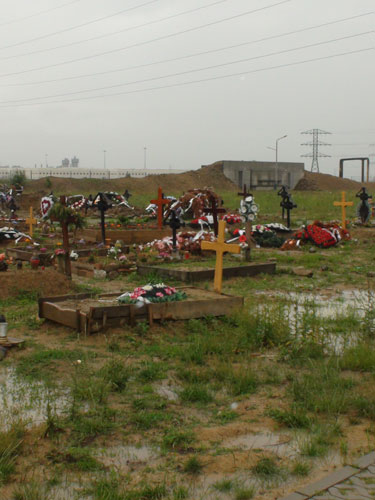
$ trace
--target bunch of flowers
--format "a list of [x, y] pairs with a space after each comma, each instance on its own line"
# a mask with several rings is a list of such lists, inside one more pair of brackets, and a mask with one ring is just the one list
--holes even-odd
[[235, 224], [242, 223], [242, 220], [240, 215], [236, 214], [228, 213], [230, 214], [225, 214], [222, 218], [222, 220], [226, 221], [229, 224]]
[[168, 286], [163, 283], [157, 284], [148, 284], [142, 287], [135, 288], [133, 292], [127, 292], [119, 297], [117, 299], [120, 304], [137, 304], [140, 308], [143, 304], [178, 301], [186, 299], [186, 295], [184, 292], [178, 291], [173, 287]]

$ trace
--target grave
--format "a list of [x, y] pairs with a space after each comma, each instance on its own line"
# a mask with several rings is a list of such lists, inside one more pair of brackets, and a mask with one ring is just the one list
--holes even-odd
[[[106, 239], [113, 243], [119, 240], [123, 241], [125, 245], [142, 244], [161, 239], [167, 236], [171, 236], [172, 232], [169, 227], [165, 227], [162, 229], [106, 229]], [[77, 232], [77, 237], [94, 241], [101, 242], [102, 238], [101, 229], [84, 229]]]
[[[215, 269], [202, 266], [203, 267], [196, 266], [192, 268], [184, 267], [182, 263], [180, 268], [171, 268], [158, 266], [142, 265], [137, 265], [137, 273], [142, 276], [146, 276], [150, 274], [156, 274], [161, 277], [166, 278], [172, 278], [183, 282], [192, 283], [203, 281], [209, 281], [213, 279], [215, 274]], [[264, 263], [247, 263], [243, 265], [237, 265], [230, 267], [223, 267], [223, 278], [228, 279], [238, 277], [248, 277], [255, 276], [262, 273], [267, 274], [274, 274], [276, 271], [276, 263], [272, 262], [266, 262]]]
[[141, 307], [131, 304], [118, 304], [117, 299], [121, 294], [121, 292], [98, 295], [92, 294], [86, 294], [68, 295], [56, 297], [45, 297], [39, 299], [39, 317], [44, 318], [74, 329], [87, 335], [105, 330], [110, 327], [121, 327], [127, 324], [133, 325], [138, 321], [147, 321], [151, 324], [156, 320], [184, 320], [209, 316], [221, 316], [232, 313], [243, 306], [244, 298], [214, 292], [192, 287], [182, 287], [177, 290], [186, 292], [187, 298], [181, 301], [145, 304]]

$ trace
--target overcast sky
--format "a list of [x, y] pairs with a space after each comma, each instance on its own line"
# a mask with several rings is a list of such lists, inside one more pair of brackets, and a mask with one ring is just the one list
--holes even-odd
[[[287, 134], [287, 138], [279, 142], [279, 161], [305, 161], [308, 170], [312, 160], [300, 156], [312, 149], [299, 145], [312, 138], [299, 134], [304, 130], [319, 128], [333, 133], [321, 138], [334, 145], [320, 149], [333, 157], [320, 160], [320, 171], [337, 174], [339, 156], [369, 156], [375, 149], [375, 109], [375, 56], [374, 13], [337, 23], [339, 20], [370, 13], [375, 10], [374, 0], [30, 0], [0, 0], [0, 110], [1, 116], [0, 165], [20, 165], [26, 167], [43, 164], [59, 165], [64, 157], [79, 157], [81, 167], [102, 168], [106, 149], [107, 168], [143, 168], [145, 146], [147, 148], [147, 168], [168, 168], [195, 169], [218, 160], [274, 160], [275, 139]], [[349, 178], [358, 174], [359, 166], [351, 165], [345, 173]], [[332, 23], [315, 29], [307, 29], [326, 23]]]

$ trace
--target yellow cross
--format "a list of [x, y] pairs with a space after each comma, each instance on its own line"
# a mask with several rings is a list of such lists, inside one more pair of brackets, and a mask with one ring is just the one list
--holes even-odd
[[29, 224], [29, 233], [32, 238], [33, 235], [33, 225], [35, 225], [37, 224], [37, 220], [34, 218], [33, 217], [33, 209], [34, 208], [30, 207], [30, 215], [28, 219], [26, 219], [26, 223]]
[[216, 292], [221, 293], [222, 287], [223, 263], [223, 255], [225, 252], [236, 253], [240, 253], [241, 249], [240, 245], [234, 244], [229, 244], [225, 243], [225, 232], [226, 222], [221, 220], [220, 219], [217, 241], [215, 242], [201, 241], [201, 250], [211, 250], [216, 252], [216, 264], [215, 268], [214, 289]]
[[341, 206], [342, 208], [342, 228], [345, 229], [346, 229], [346, 207], [350, 207], [353, 206], [353, 202], [349, 202], [345, 200], [345, 196], [346, 194], [344, 190], [342, 193], [342, 201], [340, 202], [334, 202], [334, 206]]

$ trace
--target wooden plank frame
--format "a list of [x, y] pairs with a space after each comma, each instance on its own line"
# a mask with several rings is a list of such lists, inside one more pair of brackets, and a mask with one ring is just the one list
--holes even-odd
[[98, 297], [93, 294], [81, 294], [39, 298], [39, 317], [44, 318], [74, 329], [87, 335], [107, 329], [113, 326], [121, 326], [127, 324], [133, 326], [138, 320], [148, 321], [151, 326], [156, 320], [184, 320], [209, 316], [221, 316], [232, 313], [236, 309], [243, 307], [244, 298], [202, 290], [192, 287], [179, 287], [180, 290], [189, 293], [189, 290], [203, 292], [207, 297], [192, 298], [186, 301], [159, 303], [152, 303], [139, 307], [132, 304], [127, 304], [112, 306], [94, 306], [86, 313], [77, 308], [64, 308], [59, 304], [67, 300], [81, 300], [89, 298], [98, 298], [118, 297], [121, 292], [102, 294]]

